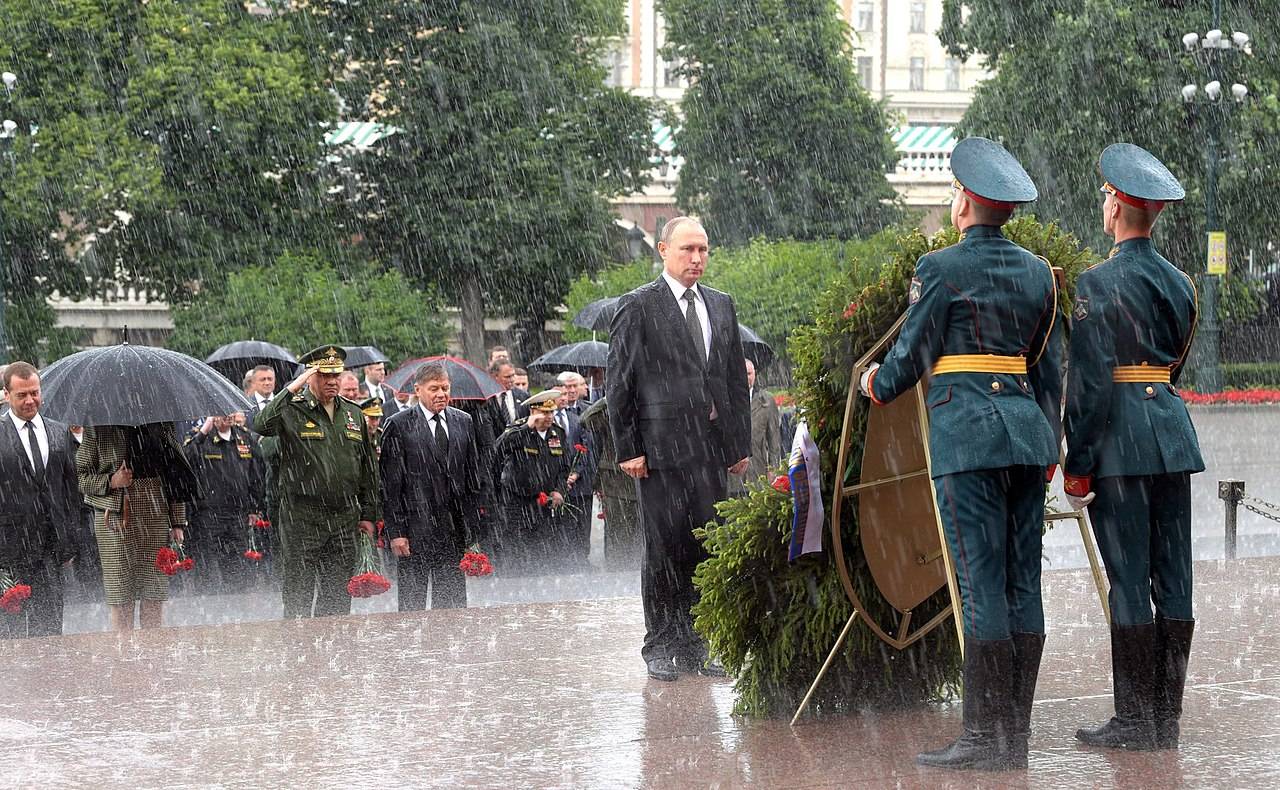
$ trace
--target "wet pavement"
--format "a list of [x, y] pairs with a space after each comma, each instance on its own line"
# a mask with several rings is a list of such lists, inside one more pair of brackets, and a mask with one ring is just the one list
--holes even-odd
[[1004, 774], [946, 773], [914, 767], [916, 751], [937, 746], [959, 730], [958, 705], [803, 720], [793, 729], [785, 719], [764, 721], [733, 718], [731, 682], [687, 676], [672, 685], [648, 680], [638, 653], [644, 626], [636, 598], [526, 604], [431, 612], [171, 628], [124, 636], [99, 633], [0, 643], [0, 787], [324, 787], [355, 783], [378, 787], [847, 787], [890, 788], [977, 787], [1263, 787], [1280, 785], [1280, 633], [1268, 623], [1280, 600], [1280, 558], [1198, 562], [1196, 603], [1199, 622], [1189, 675], [1180, 753], [1114, 753], [1075, 746], [1074, 728], [1111, 714], [1105, 621], [1082, 570], [1051, 571], [1044, 577], [1050, 635], [1035, 706], [1030, 770]]

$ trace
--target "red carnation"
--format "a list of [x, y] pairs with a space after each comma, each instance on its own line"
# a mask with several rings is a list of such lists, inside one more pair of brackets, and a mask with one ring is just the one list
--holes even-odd
[[537, 499], [537, 504], [543, 507], [547, 506], [550, 501], [550, 497], [544, 492], [539, 492]]
[[170, 576], [175, 575], [179, 568], [179, 561], [177, 552], [172, 548], [165, 546], [158, 550], [155, 559], [155, 566], [157, 570], [166, 575]]
[[485, 553], [469, 551], [464, 554], [459, 564], [459, 568], [463, 571], [465, 575], [477, 577], [489, 575], [493, 573], [493, 567]]
[[271, 521], [259, 518], [254, 521], [253, 526], [258, 529], [269, 529], [271, 526]]
[[350, 596], [357, 598], [369, 597], [387, 592], [392, 584], [381, 575], [378, 561], [374, 551], [374, 540], [367, 534], [360, 532], [357, 538], [359, 543], [355, 572], [348, 582], [347, 589]]
[[263, 559], [263, 554], [259, 551], [251, 549], [244, 552], [243, 556], [251, 560], [257, 561]]
[[195, 564], [193, 558], [187, 557], [182, 560], [178, 564], [178, 570], [183, 571], [193, 570]]
[[17, 614], [21, 612], [21, 602], [31, 597], [31, 588], [29, 585], [17, 583], [10, 583], [4, 590], [3, 594], [0, 597], [0, 609], [13, 614]]
[[790, 478], [786, 475], [779, 475], [774, 478], [771, 484], [774, 489], [782, 493], [790, 493], [791, 489], [791, 485]]
[[588, 448], [581, 444], [575, 444], [573, 447], [576, 452], [583, 453], [588, 453]]
[[860, 307], [860, 303], [855, 301], [850, 303], [841, 316], [845, 319], [851, 318]]

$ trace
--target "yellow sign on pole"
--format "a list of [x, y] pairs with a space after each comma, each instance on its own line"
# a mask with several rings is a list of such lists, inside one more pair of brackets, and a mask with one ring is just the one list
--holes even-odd
[[1227, 271], [1227, 235], [1225, 231], [1210, 231], [1208, 235], [1208, 246], [1207, 273], [1211, 275], [1225, 275]]

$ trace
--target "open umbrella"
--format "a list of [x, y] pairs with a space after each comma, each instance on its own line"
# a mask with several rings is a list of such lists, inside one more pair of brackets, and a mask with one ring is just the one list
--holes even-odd
[[386, 363], [390, 361], [376, 346], [367, 345], [363, 346], [342, 346], [347, 354], [344, 364], [347, 369], [353, 369], [379, 363]]
[[765, 367], [774, 359], [774, 350], [752, 330], [739, 323], [740, 335], [745, 357], [751, 360], [757, 369]]
[[409, 360], [386, 377], [385, 383], [400, 392], [412, 389], [412, 381], [418, 369], [425, 363], [434, 362], [444, 366], [449, 376], [451, 388], [451, 397], [456, 400], [484, 400], [503, 391], [502, 386], [483, 369], [465, 360], [450, 356], [432, 356]]
[[529, 369], [553, 373], [568, 371], [583, 373], [592, 368], [605, 368], [607, 363], [608, 344], [597, 341], [582, 341], [554, 348], [527, 365]]
[[220, 347], [206, 358], [205, 362], [224, 375], [237, 387], [241, 385], [246, 372], [259, 365], [266, 365], [271, 367], [275, 373], [277, 391], [282, 388], [298, 374], [299, 366], [296, 357], [286, 348], [263, 341], [250, 340], [230, 343]]
[[575, 326], [593, 331], [608, 331], [612, 318], [617, 311], [617, 307], [620, 297], [608, 297], [587, 303], [573, 318], [572, 322]]
[[137, 426], [150, 423], [185, 421], [209, 415], [224, 415], [249, 409], [251, 405], [240, 391], [209, 365], [181, 353], [160, 348], [125, 344], [89, 349], [58, 360], [41, 371], [42, 413], [47, 417], [71, 424], [88, 426], [109, 425]]

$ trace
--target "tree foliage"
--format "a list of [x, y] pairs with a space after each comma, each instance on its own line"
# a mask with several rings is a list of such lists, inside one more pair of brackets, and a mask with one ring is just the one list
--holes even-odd
[[[723, 521], [700, 531], [711, 557], [699, 566], [695, 578], [702, 598], [695, 608], [696, 626], [736, 680], [736, 712], [758, 716], [790, 714], [800, 702], [853, 608], [842, 589], [831, 553], [808, 555], [793, 564], [786, 561], [791, 534], [791, 498], [759, 482], [748, 484], [748, 496], [718, 505]], [[902, 234], [887, 252], [870, 248], [847, 263], [815, 301], [814, 323], [799, 327], [790, 335], [797, 407], [808, 424], [820, 451], [824, 506], [830, 516], [834, 488], [857, 482], [869, 406], [865, 397], [856, 399], [849, 428], [853, 439], [846, 469], [836, 469], [853, 363], [905, 311], [908, 285], [920, 255], [956, 242], [956, 230], [948, 228], [928, 239], [917, 231]], [[854, 627], [811, 703], [815, 711], [841, 711], [915, 703], [938, 697], [954, 687], [959, 677], [960, 655], [950, 620], [901, 652], [884, 645], [866, 627]], [[1005, 227], [1006, 236], [1064, 269], [1068, 283], [1098, 258], [1061, 229], [1023, 216]], [[862, 555], [856, 507], [842, 509], [842, 541], [855, 588], [869, 614], [885, 627], [893, 624], [891, 610], [877, 592]], [[945, 588], [915, 610], [913, 622], [925, 622], [947, 604]], [[1071, 299], [1070, 287], [1061, 296], [1064, 309]]]
[[394, 361], [444, 352], [446, 328], [438, 317], [442, 305], [437, 293], [415, 291], [399, 272], [383, 272], [371, 264], [357, 263], [342, 271], [311, 253], [284, 253], [269, 265], [245, 267], [173, 311], [175, 328], [169, 346], [202, 359], [219, 346], [239, 340], [258, 339], [280, 344], [298, 354], [325, 343], [374, 344]]
[[380, 120], [406, 130], [381, 142], [379, 153], [356, 161], [370, 185], [365, 201], [371, 204], [361, 227], [374, 253], [419, 283], [435, 283], [462, 304], [464, 325], [477, 328], [485, 310], [506, 310], [539, 321], [550, 317], [574, 277], [601, 268], [609, 259], [608, 232], [614, 221], [607, 198], [644, 187], [649, 169], [651, 104], [605, 84], [601, 57], [608, 40], [626, 31], [620, 3], [607, 0], [521, 0], [499, 3], [476, 0], [423, 4], [374, 0], [361, 3], [332, 2], [311, 4], [334, 38], [343, 42], [334, 59], [335, 84], [353, 118]]
[[854, 75], [849, 31], [830, 0], [662, 0], [659, 4], [667, 22], [665, 56], [690, 83], [680, 106], [683, 118], [675, 139], [677, 155], [685, 159], [676, 196], [681, 208], [702, 217], [715, 243], [736, 247], [757, 236], [810, 240], [826, 238], [849, 239], [877, 232], [900, 217], [895, 194], [884, 175], [897, 163], [883, 106], [872, 100]]
[[[1088, 1], [1008, 3], [997, 0], [947, 0], [942, 39], [959, 57], [984, 52], [985, 63], [999, 70], [978, 88], [962, 124], [964, 132], [1000, 139], [1018, 156], [1041, 189], [1036, 210], [1101, 250], [1109, 244], [1101, 232], [1098, 157], [1107, 144], [1124, 141], [1144, 146], [1163, 160], [1187, 189], [1187, 200], [1168, 207], [1155, 232], [1163, 253], [1188, 272], [1202, 271], [1206, 255], [1205, 225], [1207, 140], [1211, 125], [1220, 124], [1224, 135], [1218, 190], [1219, 212], [1229, 236], [1229, 260], [1238, 272], [1251, 253], [1265, 257], [1275, 237], [1273, 196], [1280, 190], [1280, 171], [1274, 167], [1280, 123], [1280, 42], [1271, 32], [1280, 28], [1280, 6], [1224, 2], [1223, 27], [1253, 32], [1252, 56], [1242, 56], [1221, 75], [1223, 83], [1246, 82], [1253, 97], [1247, 104], [1185, 105], [1179, 94], [1184, 84], [1203, 85], [1214, 77], [1182, 49], [1181, 36], [1190, 30], [1205, 34], [1211, 23], [1209, 4], [1145, 0], [1123, 3]], [[1220, 315], [1225, 319], [1248, 317], [1258, 303], [1230, 277]]]

